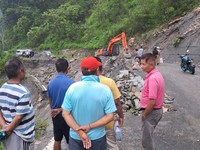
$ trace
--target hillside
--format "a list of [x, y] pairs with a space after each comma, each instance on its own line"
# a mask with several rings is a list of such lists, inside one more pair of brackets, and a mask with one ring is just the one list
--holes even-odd
[[146, 43], [144, 48], [146, 52], [152, 52], [154, 44], [155, 45], [160, 47], [162, 51], [161, 53], [161, 57], [167, 62], [179, 62], [180, 60], [179, 55], [185, 54], [186, 50], [190, 50], [190, 54], [189, 57], [193, 59], [194, 63], [197, 64], [200, 62], [200, 48], [199, 50], [200, 44], [200, 6], [196, 8], [193, 11], [186, 15], [172, 21], [168, 24], [168, 28], [163, 29], [162, 31], [158, 31], [151, 35], [149, 39], [148, 38], [149, 42]]

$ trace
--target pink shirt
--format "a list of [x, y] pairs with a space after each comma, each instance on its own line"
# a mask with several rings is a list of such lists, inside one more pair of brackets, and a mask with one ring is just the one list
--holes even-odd
[[157, 69], [153, 69], [149, 74], [145, 76], [145, 82], [143, 86], [141, 99], [140, 100], [140, 104], [142, 108], [146, 108], [150, 99], [156, 99], [156, 103], [154, 107], [155, 108], [161, 108], [163, 104], [164, 100], [165, 86], [164, 80], [162, 76], [158, 71]]

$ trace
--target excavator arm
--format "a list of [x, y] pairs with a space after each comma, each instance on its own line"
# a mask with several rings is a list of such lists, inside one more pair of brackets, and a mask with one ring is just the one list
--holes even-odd
[[118, 35], [111, 40], [110, 41], [108, 46], [107, 49], [103, 48], [104, 49], [98, 49], [97, 51], [97, 55], [112, 55], [113, 53], [113, 44], [121, 40], [122, 40], [122, 44], [125, 51], [127, 48], [126, 36], [124, 32], [122, 32], [122, 33]]

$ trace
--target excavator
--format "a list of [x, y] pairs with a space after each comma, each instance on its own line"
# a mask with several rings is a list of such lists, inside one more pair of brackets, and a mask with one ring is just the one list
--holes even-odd
[[96, 55], [99, 56], [103, 55], [104, 56], [114, 56], [119, 55], [119, 45], [117, 44], [113, 44], [115, 43], [121, 40], [122, 40], [122, 44], [125, 52], [127, 49], [128, 51], [127, 47], [126, 36], [124, 32], [122, 32], [122, 33], [118, 35], [111, 40], [110, 40], [109, 44], [107, 48], [98, 49]]

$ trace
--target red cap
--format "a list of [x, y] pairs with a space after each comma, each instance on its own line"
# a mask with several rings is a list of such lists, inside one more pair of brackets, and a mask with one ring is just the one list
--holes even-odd
[[92, 57], [87, 57], [83, 59], [81, 63], [81, 70], [85, 72], [88, 72], [96, 70], [99, 66], [102, 66], [102, 63], [98, 61], [97, 60], [96, 58]]

